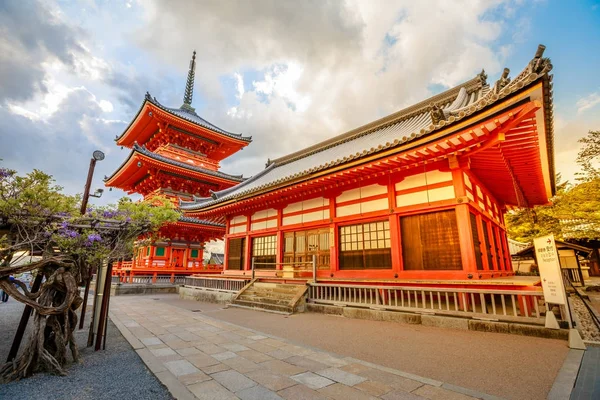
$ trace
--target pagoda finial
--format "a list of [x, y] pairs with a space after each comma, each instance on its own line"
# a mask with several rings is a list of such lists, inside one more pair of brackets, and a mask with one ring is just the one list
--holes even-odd
[[195, 63], [196, 53], [194, 49], [192, 58], [190, 62], [188, 74], [183, 102], [182, 108], [193, 112], [195, 108], [191, 107], [193, 93], [193, 88], [194, 84], [196, 61]]

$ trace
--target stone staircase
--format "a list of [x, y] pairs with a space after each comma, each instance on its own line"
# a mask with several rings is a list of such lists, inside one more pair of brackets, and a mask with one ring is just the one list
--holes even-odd
[[281, 284], [277, 283], [270, 283], [254, 281], [245, 287], [232, 301], [232, 306], [254, 309], [286, 314], [291, 314], [297, 311], [304, 311], [305, 303], [305, 294], [308, 288], [306, 285]]

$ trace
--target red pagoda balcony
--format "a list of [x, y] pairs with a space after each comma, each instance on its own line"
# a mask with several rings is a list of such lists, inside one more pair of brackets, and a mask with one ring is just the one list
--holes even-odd
[[187, 266], [176, 265], [176, 262], [169, 262], [165, 260], [157, 260], [141, 259], [132, 261], [121, 261], [113, 264], [113, 270], [112, 275], [119, 277], [120, 283], [134, 283], [135, 276], [151, 276], [151, 282], [156, 283], [158, 277], [170, 277], [170, 283], [175, 283], [175, 278], [179, 276], [188, 276], [194, 274], [221, 274], [223, 270], [223, 265], [204, 265], [202, 260], [193, 260], [188, 261]]

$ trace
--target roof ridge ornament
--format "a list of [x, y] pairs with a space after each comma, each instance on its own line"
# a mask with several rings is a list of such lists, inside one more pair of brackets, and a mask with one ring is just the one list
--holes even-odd
[[538, 73], [543, 69], [545, 65], [545, 64], [550, 60], [546, 58], [542, 58], [544, 52], [546, 48], [546, 46], [542, 44], [539, 44], [536, 52], [534, 58], [530, 61], [530, 65], [529, 65], [531, 72]]
[[477, 74], [477, 79], [478, 77], [482, 86], [488, 85], [487, 84], [487, 78], [488, 78], [487, 74], [486, 74], [484, 69], [483, 68], [479, 74]]
[[509, 84], [511, 80], [508, 76], [510, 72], [509, 68], [504, 68], [503, 72], [501, 76], [497, 82], [495, 84], [494, 89], [494, 93], [498, 93], [505, 87]]
[[438, 105], [434, 103], [430, 103], [430, 115], [432, 122], [432, 124], [436, 125], [440, 122], [446, 119], [444, 112]]
[[194, 49], [192, 58], [190, 62], [188, 74], [186, 84], [184, 97], [183, 102], [181, 109], [191, 112], [195, 112], [195, 109], [191, 105], [193, 96], [193, 92], [195, 75], [196, 61], [195, 62], [196, 56], [196, 52]]

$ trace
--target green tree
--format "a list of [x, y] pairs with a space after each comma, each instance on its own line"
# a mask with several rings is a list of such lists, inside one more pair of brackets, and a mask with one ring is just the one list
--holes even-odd
[[[67, 351], [70, 350], [73, 360], [78, 361], [78, 349], [73, 337], [73, 332], [77, 324], [76, 311], [82, 303], [77, 287], [90, 276], [93, 268], [106, 261], [131, 256], [134, 241], [142, 234], [150, 238], [157, 237], [161, 224], [177, 221], [179, 214], [172, 203], [165, 198], [154, 198], [147, 202], [133, 202], [125, 197], [118, 204], [88, 209], [85, 216], [79, 215], [79, 196], [64, 195], [51, 176], [37, 170], [20, 177], [15, 171], [0, 168], [0, 288], [16, 300], [33, 307], [34, 312], [32, 333], [20, 357], [0, 368], [0, 380], [8, 381], [29, 376], [40, 369], [62, 375], [66, 374]], [[25, 272], [36, 272], [46, 279], [37, 293], [30, 293], [24, 283], [17, 280], [11, 283], [8, 276]], [[41, 260], [26, 265], [14, 264], [15, 256], [24, 252], [41, 255]]]
[[506, 214], [508, 236], [518, 241], [529, 242], [535, 237], [551, 233], [560, 239], [600, 239], [600, 170], [597, 165], [600, 160], [600, 131], [590, 131], [587, 136], [578, 141], [583, 145], [576, 160], [582, 171], [577, 174], [576, 184], [570, 185], [566, 182], [560, 183], [560, 174], [557, 178], [557, 194], [552, 198], [550, 206], [537, 206], [532, 209], [520, 209]]

